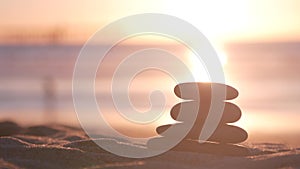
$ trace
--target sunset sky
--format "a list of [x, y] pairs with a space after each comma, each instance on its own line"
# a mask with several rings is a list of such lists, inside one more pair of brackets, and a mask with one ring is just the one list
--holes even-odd
[[191, 2], [185, 1], [176, 1], [168, 0], [160, 1], [156, 0], [152, 1], [137, 0], [125, 1], [112, 1], [108, 0], [96, 1], [73, 1], [69, 0], [59, 1], [60, 0], [49, 1], [27, 0], [28, 1], [8, 0], [1, 0], [0, 3], [0, 35], [23, 34], [30, 34], [38, 32], [53, 31], [58, 29], [68, 34], [68, 40], [80, 41], [84, 41], [98, 29], [111, 22], [119, 18], [130, 15], [140, 13], [152, 12], [169, 14], [184, 19], [197, 27], [211, 40], [223, 43], [229, 41], [293, 41], [300, 40], [300, 1], [296, 0], [288, 0], [284, 1], [278, 0], [246, 0], [242, 1], [238, 0], [220, 1], [215, 0], [209, 1], [195, 1]]

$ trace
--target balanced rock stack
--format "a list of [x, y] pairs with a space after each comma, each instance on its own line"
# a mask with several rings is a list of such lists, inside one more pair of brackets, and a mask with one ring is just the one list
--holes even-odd
[[[248, 149], [237, 144], [246, 140], [248, 136], [246, 131], [236, 126], [230, 124], [239, 120], [241, 116], [241, 109], [236, 105], [226, 101], [236, 98], [238, 95], [238, 91], [231, 87], [223, 84], [211, 83], [184, 83], [176, 86], [174, 90], [176, 95], [180, 98], [191, 101], [182, 102], [176, 105], [171, 109], [171, 117], [177, 121], [182, 123], [171, 124], [160, 126], [156, 129], [157, 133], [163, 137], [154, 138], [149, 140], [147, 144], [148, 148], [153, 149], [158, 149], [157, 144], [162, 138], [167, 137], [167, 129], [175, 127], [175, 130], [180, 129], [180, 127], [187, 123], [192, 123], [189, 118], [189, 114], [197, 108], [198, 112], [196, 119], [193, 119], [194, 124], [188, 132], [184, 139], [177, 144], [172, 150], [179, 151], [186, 151], [204, 153], [209, 153], [223, 155], [243, 156], [249, 155]], [[222, 104], [224, 104], [224, 110], [221, 119], [218, 124], [218, 126], [212, 135], [205, 141], [199, 142], [199, 137], [211, 106], [211, 101], [212, 95], [211, 93], [212, 85], [214, 85], [214, 89], [226, 89], [226, 94], [225, 99], [218, 100]], [[193, 98], [196, 91], [198, 95], [198, 99]], [[179, 114], [180, 110], [182, 111], [180, 117]], [[195, 86], [196, 84], [197, 90], [195, 91]]]

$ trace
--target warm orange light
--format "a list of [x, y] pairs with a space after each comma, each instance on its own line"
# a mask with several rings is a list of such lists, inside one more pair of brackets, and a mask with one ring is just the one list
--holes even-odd
[[[205, 82], [207, 82], [211, 81], [209, 75], [206, 70], [205, 67], [204, 63], [202, 63], [194, 53], [190, 51], [187, 51], [186, 53], [189, 66], [190, 66], [191, 70], [196, 81]], [[217, 50], [217, 54], [222, 65], [223, 67], [227, 62], [227, 57], [225, 53], [221, 50]]]

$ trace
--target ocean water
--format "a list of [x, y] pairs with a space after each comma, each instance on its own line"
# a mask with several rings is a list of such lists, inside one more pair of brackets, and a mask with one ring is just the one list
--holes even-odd
[[[225, 73], [226, 83], [237, 88], [240, 94], [238, 98], [233, 101], [240, 106], [243, 112], [243, 116], [237, 125], [241, 126], [251, 133], [254, 133], [262, 135], [275, 134], [283, 137], [277, 137], [279, 141], [285, 141], [286, 135], [295, 136], [300, 132], [300, 124], [299, 126], [300, 115], [300, 43], [254, 43], [248, 44], [242, 43], [240, 44], [230, 44], [226, 45], [223, 52], [227, 55], [227, 61], [223, 68]], [[72, 78], [74, 66], [82, 45], [2, 45], [0, 48], [0, 119], [10, 119], [18, 121], [23, 124], [44, 123], [56, 121], [61, 123], [70, 124], [78, 124], [77, 118], [74, 109], [72, 97]], [[144, 98], [143, 93], [148, 91], [149, 84], [155, 83], [160, 81], [162, 77], [155, 76], [159, 80], [154, 80], [154, 75], [150, 73], [140, 80], [147, 83], [148, 85], [139, 84], [134, 90], [140, 91], [139, 95], [135, 100], [140, 102], [138, 104], [146, 107], [150, 105]], [[122, 48], [122, 54], [130, 53], [135, 47], [130, 47], [126, 46]], [[107, 61], [107, 64], [113, 64], [113, 62]], [[166, 85], [165, 89], [173, 86]], [[166, 49], [173, 49], [171, 46]], [[100, 87], [99, 92], [103, 92]], [[174, 50], [174, 52], [181, 52]]]
[[300, 43], [259, 43], [255, 44], [234, 44], [227, 47], [228, 58], [228, 63], [225, 68], [226, 75], [228, 79], [228, 83], [238, 88], [240, 92], [240, 96], [237, 100], [238, 105], [243, 109], [243, 115], [239, 123], [249, 131], [249, 140], [268, 142], [271, 141], [295, 145], [299, 145], [299, 140], [300, 126], [298, 122], [300, 118], [300, 107], [299, 103], [300, 99], [300, 66]]

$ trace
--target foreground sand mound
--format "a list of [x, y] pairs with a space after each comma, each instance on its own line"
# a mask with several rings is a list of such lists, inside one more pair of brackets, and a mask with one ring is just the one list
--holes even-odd
[[[145, 159], [132, 159], [119, 157], [108, 152], [97, 146], [94, 141], [89, 139], [82, 130], [77, 128], [59, 125], [47, 126], [35, 126], [27, 128], [23, 128], [14, 123], [8, 122], [0, 123], [0, 133], [5, 133], [0, 138], [0, 168], [23, 168], [38, 169], [43, 168], [48, 169], [57, 169], [64, 168], [68, 169], [85, 168], [89, 169], [104, 168], [170, 168], [174, 169], [191, 168], [231, 168], [243, 168], [248, 169], [266, 168], [287, 169], [300, 168], [300, 149], [290, 149], [281, 144], [261, 143], [263, 144], [252, 144], [247, 146], [250, 153], [248, 156], [232, 156], [228, 154], [218, 152], [214, 145], [210, 145], [213, 151], [204, 153], [190, 150], [184, 151], [169, 151], [159, 156]], [[121, 142], [111, 138], [99, 138], [100, 141], [116, 144], [120, 144]], [[144, 148], [139, 145], [129, 144], [122, 144], [130, 148]], [[2, 129], [8, 129], [7, 133]]]

